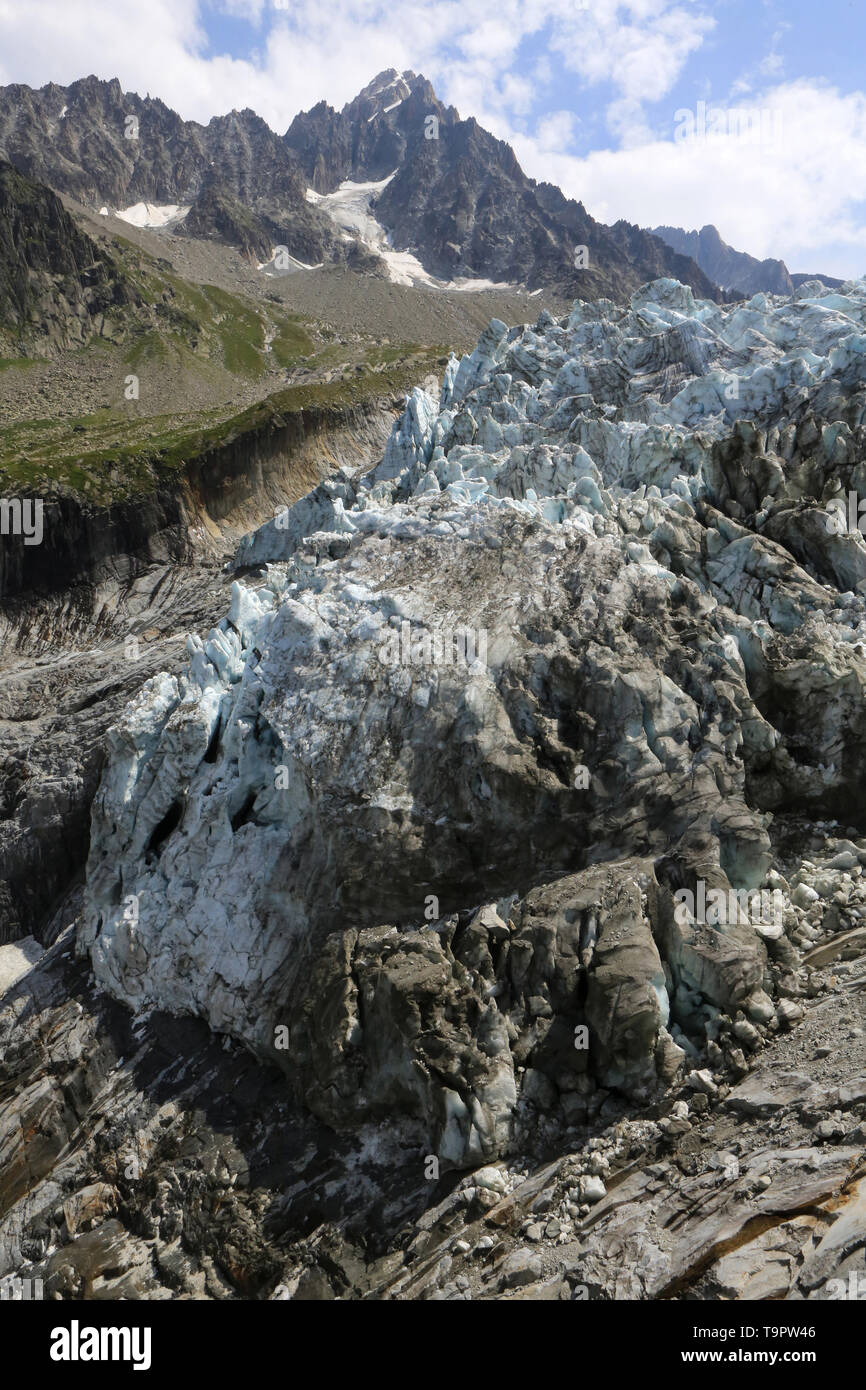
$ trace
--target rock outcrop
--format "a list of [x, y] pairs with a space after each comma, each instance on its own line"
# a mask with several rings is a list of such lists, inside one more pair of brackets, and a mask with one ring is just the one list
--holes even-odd
[[26, 353], [43, 357], [62, 349], [80, 347], [99, 335], [110, 339], [140, 300], [135, 287], [111, 255], [80, 230], [52, 191], [20, 173], [0, 159], [0, 357]]

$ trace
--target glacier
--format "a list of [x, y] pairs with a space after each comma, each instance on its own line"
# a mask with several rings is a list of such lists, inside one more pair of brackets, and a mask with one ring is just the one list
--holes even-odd
[[[577, 301], [568, 317], [511, 328], [493, 319], [472, 352], [409, 395], [379, 464], [363, 475], [340, 471], [239, 544], [229, 613], [206, 637], [190, 636], [186, 674], [151, 678], [110, 735], [103, 780], [94, 805], [85, 905], [77, 942], [102, 986], [130, 1007], [193, 1014], [282, 1066], [314, 1112], [338, 1127], [405, 1112], [444, 1161], [461, 1166], [491, 1160], [519, 1141], [529, 1112], [594, 1113], [610, 1092], [645, 1099], [729, 1035], [730, 1026], [775, 1009], [822, 930], [775, 838], [788, 815], [857, 822], [866, 763], [862, 713], [866, 676], [866, 543], [827, 524], [829, 501], [850, 489], [866, 496], [866, 279], [831, 293], [811, 281], [789, 299], [764, 295], [730, 306], [700, 301], [674, 280], [645, 285], [626, 306]], [[767, 888], [784, 894], [784, 931], [768, 937], [744, 916], [718, 927], [674, 913], [674, 893], [699, 881], [725, 892]], [[484, 634], [486, 659], [443, 664], [428, 655], [458, 629]], [[425, 659], [396, 665], [381, 659], [388, 638], [407, 625]], [[584, 1024], [592, 1039], [585, 1056], [571, 1040]]]

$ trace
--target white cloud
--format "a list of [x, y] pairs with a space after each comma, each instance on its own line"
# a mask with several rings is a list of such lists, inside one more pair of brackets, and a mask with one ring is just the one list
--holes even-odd
[[764, 76], [777, 76], [781, 74], [784, 68], [784, 59], [778, 52], [771, 52], [763, 59], [759, 65], [759, 71]]
[[561, 110], [547, 114], [538, 124], [535, 137], [535, 141], [540, 149], [557, 152], [567, 148], [571, 143], [573, 138], [575, 119], [574, 114], [566, 110]]
[[715, 25], [715, 20], [694, 5], [671, 4], [669, 0], [635, 0], [631, 3], [621, 3], [617, 0], [596, 0], [585, 11], [564, 0], [560, 8], [554, 4], [552, 49], [560, 54], [567, 68], [590, 84], [608, 82], [629, 102], [657, 101], [670, 90], [690, 55], [698, 49]]
[[[274, 8], [274, 0], [205, 0], [205, 4], [217, 11], [228, 15], [234, 18], [245, 19], [255, 24], [260, 23], [266, 8]], [[288, 8], [289, 0], [283, 0], [281, 8]]]
[[[281, 130], [298, 110], [324, 97], [335, 105], [347, 101], [382, 67], [412, 67], [427, 74], [446, 98], [482, 119], [488, 115], [502, 123], [526, 110], [526, 75], [516, 62], [521, 43], [550, 25], [552, 52], [585, 83], [609, 82], [620, 95], [635, 103], [664, 95], [712, 22], [676, 0], [587, 0], [583, 10], [572, 0], [502, 0], [492, 12], [488, 0], [444, 0], [432, 12], [427, 0], [335, 0], [327, 7], [318, 0], [291, 0], [285, 9], [274, 0], [37, 0], [0, 0], [0, 81], [39, 84], [52, 80], [66, 83], [97, 68], [100, 76], [118, 76], [125, 89], [156, 91], [183, 116], [204, 119], [230, 108], [251, 105]], [[211, 9], [261, 25], [254, 33], [262, 49], [256, 63], [224, 56], [208, 56], [203, 21]], [[542, 85], [549, 77], [549, 60], [542, 58], [534, 79]]]
[[784, 258], [791, 268], [849, 275], [866, 274], [866, 94], [843, 94], [829, 85], [800, 80], [768, 91], [756, 103], [782, 131], [780, 143], [766, 145], [731, 134], [680, 143], [662, 139], [626, 149], [596, 151], [584, 158], [552, 153], [542, 140], [516, 136], [517, 154], [528, 173], [560, 184], [566, 193], [581, 199], [598, 219], [611, 222], [622, 216], [647, 227], [664, 223], [692, 229], [714, 222], [727, 242], [756, 256]]

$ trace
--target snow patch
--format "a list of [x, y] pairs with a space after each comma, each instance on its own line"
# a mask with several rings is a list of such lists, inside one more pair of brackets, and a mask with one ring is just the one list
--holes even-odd
[[43, 955], [43, 949], [31, 935], [14, 943], [0, 946], [0, 998], [27, 974]]
[[[175, 204], [155, 205], [148, 202], [140, 202], [126, 209], [116, 211], [115, 216], [131, 225], [141, 228], [162, 229], [175, 225], [184, 220], [190, 210], [190, 205], [183, 206]], [[100, 210], [102, 215], [107, 215], [107, 211]]]
[[257, 265], [258, 270], [270, 276], [282, 276], [304, 270], [308, 271], [322, 268], [324, 262], [312, 264], [304, 262], [288, 254], [285, 249], [274, 247], [269, 260]]
[[450, 290], [461, 292], [500, 291], [514, 292], [518, 290], [518, 286], [509, 282], [494, 282], [488, 279], [463, 277], [444, 283], [444, 287]]

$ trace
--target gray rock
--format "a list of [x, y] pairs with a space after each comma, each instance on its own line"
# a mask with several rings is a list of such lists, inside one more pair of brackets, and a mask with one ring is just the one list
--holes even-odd
[[725, 1101], [727, 1107], [737, 1113], [748, 1116], [768, 1115], [774, 1112], [802, 1106], [811, 1103], [817, 1092], [814, 1083], [803, 1073], [761, 1070], [751, 1075], [731, 1090]]
[[542, 1264], [539, 1256], [525, 1249], [518, 1249], [510, 1253], [502, 1263], [499, 1274], [499, 1287], [504, 1291], [540, 1281], [542, 1277]]

